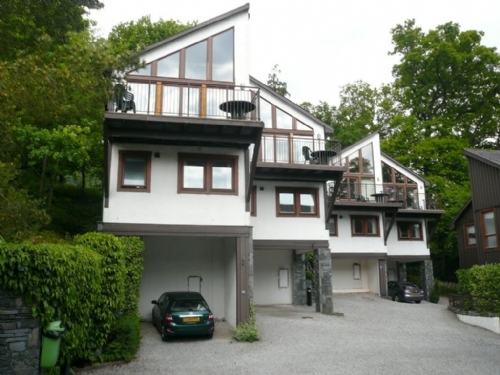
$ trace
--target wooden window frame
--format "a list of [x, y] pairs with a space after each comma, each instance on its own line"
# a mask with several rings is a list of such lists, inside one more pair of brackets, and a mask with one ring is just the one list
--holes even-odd
[[[315, 188], [289, 187], [276, 187], [276, 217], [285, 217], [316, 218], [320, 217], [319, 196], [319, 189]], [[280, 193], [290, 193], [294, 195], [294, 213], [284, 213], [280, 211], [280, 202], [279, 197]], [[300, 213], [300, 193], [308, 193], [313, 195], [314, 205], [315, 209], [315, 213]]]
[[[417, 221], [398, 221], [397, 223], [397, 227], [398, 241], [423, 241], [423, 238], [422, 223]], [[409, 237], [401, 237], [400, 230], [400, 226], [401, 224], [405, 224], [409, 226]], [[420, 238], [414, 236], [414, 234], [411, 228], [412, 225], [418, 225], [420, 230]]]
[[[354, 237], [380, 237], [380, 230], [379, 217], [375, 215], [352, 215], [350, 216], [351, 224], [351, 236]], [[367, 220], [370, 219], [375, 219], [376, 221], [376, 229], [377, 233], [375, 234], [369, 234], [367, 228]], [[362, 234], [356, 233], [354, 231], [354, 220], [357, 220], [355, 219], [359, 219], [363, 221], [363, 232]]]
[[[151, 190], [151, 161], [152, 151], [139, 151], [119, 150], [118, 178], [117, 191], [124, 192], [142, 192], [149, 193]], [[138, 156], [146, 158], [145, 177], [145, 186], [132, 186], [124, 184], [125, 170], [125, 158], [129, 156]]]
[[336, 215], [331, 215], [329, 220], [332, 219], [334, 220], [333, 226], [334, 226], [335, 233], [331, 234], [333, 233], [330, 231], [330, 222], [328, 222], [329, 228], [329, 236], [332, 237], [338, 237], [338, 216]]
[[[194, 154], [178, 153], [178, 194], [199, 194], [222, 195], [238, 195], [238, 156], [228, 155]], [[204, 161], [204, 175], [203, 180], [204, 184], [204, 188], [186, 188], [183, 186], [184, 178], [184, 161], [193, 159]], [[212, 172], [213, 161], [230, 161], [232, 164], [232, 189], [215, 189], [211, 187], [213, 179]]]
[[[476, 248], [477, 244], [477, 237], [474, 222], [468, 222], [470, 223], [465, 223], [463, 224], [464, 240], [464, 247], [467, 248]], [[474, 228], [474, 231], [476, 243], [474, 244], [470, 244], [469, 240], [468, 231], [467, 229], [469, 228], [470, 227]]]
[[253, 187], [252, 185], [251, 196], [250, 215], [256, 217], [257, 215], [257, 186], [254, 185]]
[[[495, 251], [499, 250], [498, 226], [497, 221], [497, 210], [495, 208], [483, 210], [479, 212], [480, 218], [481, 240], [481, 244], [483, 251]], [[486, 229], [484, 215], [491, 212], [494, 216], [495, 229], [495, 233], [494, 234], [486, 235]], [[493, 235], [496, 237], [497, 241], [497, 246], [495, 247], [488, 248], [486, 247], [487, 243], [487, 238], [493, 236]]]

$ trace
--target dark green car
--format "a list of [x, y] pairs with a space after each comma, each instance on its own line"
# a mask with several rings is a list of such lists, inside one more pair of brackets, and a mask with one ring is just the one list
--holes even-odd
[[207, 303], [199, 292], [166, 292], [157, 300], [151, 301], [154, 305], [152, 313], [152, 321], [154, 326], [158, 329], [161, 334], [162, 340], [166, 341], [170, 338], [178, 336], [197, 335], [203, 335], [212, 339], [214, 332], [214, 317]]

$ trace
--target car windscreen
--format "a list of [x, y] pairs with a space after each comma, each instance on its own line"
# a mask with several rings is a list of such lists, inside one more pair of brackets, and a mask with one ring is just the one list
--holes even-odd
[[415, 284], [411, 283], [401, 283], [402, 288], [406, 289], [407, 288], [412, 288], [419, 289]]
[[172, 312], [187, 311], [206, 311], [209, 309], [207, 304], [206, 303], [203, 299], [185, 299], [187, 300], [182, 300], [174, 301], [171, 308]]

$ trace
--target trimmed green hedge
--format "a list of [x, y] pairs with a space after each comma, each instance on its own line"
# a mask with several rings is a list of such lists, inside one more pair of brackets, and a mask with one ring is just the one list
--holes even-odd
[[488, 264], [484, 265], [476, 265], [468, 269], [457, 270], [456, 273], [459, 283], [459, 294], [466, 295], [472, 296], [473, 306], [474, 311], [479, 312], [492, 312], [500, 313], [500, 264]]
[[[40, 317], [42, 327], [46, 327], [52, 320], [61, 320], [66, 327], [70, 327], [63, 341], [61, 348], [62, 362], [68, 359], [97, 360], [103, 345], [110, 346], [110, 332], [117, 329], [118, 318], [125, 313], [137, 316], [140, 280], [142, 272], [142, 259], [143, 243], [138, 237], [118, 238], [108, 234], [88, 233], [76, 239], [76, 245], [64, 244], [11, 244], [0, 241], [0, 288], [24, 295], [27, 301], [33, 303], [33, 315]], [[129, 318], [127, 328], [134, 324], [129, 322], [137, 322], [130, 332], [138, 341], [140, 337], [138, 318]], [[124, 359], [129, 359], [136, 355], [135, 351], [124, 354]]]

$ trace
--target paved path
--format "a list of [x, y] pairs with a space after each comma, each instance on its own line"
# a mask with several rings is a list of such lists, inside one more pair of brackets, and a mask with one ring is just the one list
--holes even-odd
[[165, 343], [161, 341], [160, 336], [150, 324], [143, 324], [143, 339], [137, 359], [128, 364], [111, 366], [82, 372], [89, 375], [130, 374], [345, 374], [381, 374], [385, 375], [418, 374], [482, 374], [500, 374], [500, 336], [492, 332], [460, 322], [452, 312], [448, 311], [445, 304], [432, 304], [424, 301], [419, 305], [411, 303], [397, 303], [369, 294], [334, 295], [334, 309], [345, 316], [328, 316], [315, 313], [314, 307], [272, 306], [257, 306], [257, 323], [262, 337], [260, 341], [252, 343], [240, 343], [231, 338], [230, 331], [220, 323], [212, 340], [187, 338]]

